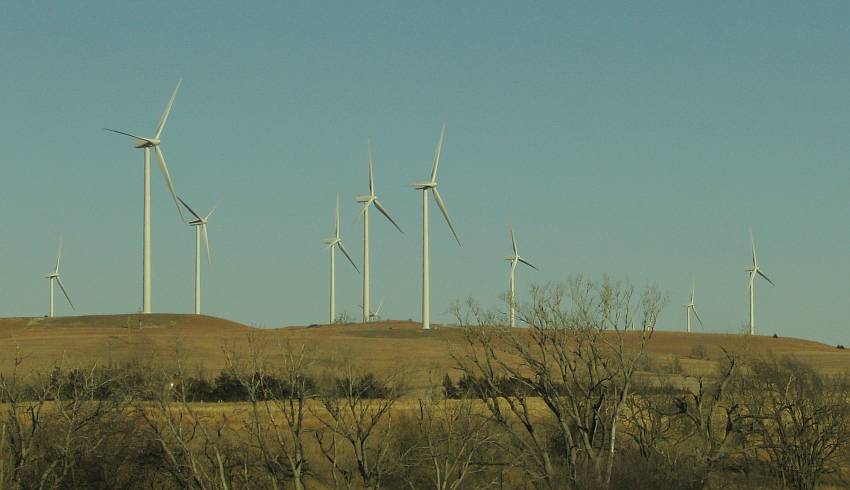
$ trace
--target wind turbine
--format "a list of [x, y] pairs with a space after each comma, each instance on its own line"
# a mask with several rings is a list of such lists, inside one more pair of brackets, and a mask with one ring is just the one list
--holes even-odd
[[413, 184], [414, 189], [422, 191], [423, 213], [423, 243], [422, 310], [422, 329], [430, 329], [429, 281], [429, 225], [428, 212], [429, 204], [428, 195], [429, 189], [433, 194], [435, 200], [454, 236], [458, 244], [461, 244], [443, 201], [437, 189], [437, 173], [445, 132], [445, 125], [443, 125], [433, 160], [430, 181], [418, 182]]
[[749, 229], [752, 248], [752, 266], [745, 267], [745, 271], [749, 273], [748, 285], [749, 293], [749, 308], [750, 318], [749, 331], [750, 335], [755, 335], [755, 318], [754, 295], [754, 291], [756, 276], [760, 276], [769, 282], [770, 284], [775, 286], [772, 280], [765, 275], [758, 264], [756, 252], [756, 248], [751, 227]]
[[198, 215], [185, 201], [178, 197], [181, 204], [196, 218], [188, 223], [191, 226], [195, 227], [195, 314], [200, 315], [201, 281], [200, 282], [201, 267], [201, 236], [203, 233], [203, 239], [206, 249], [208, 261], [208, 265], [211, 265], [211, 259], [207, 228], [208, 221], [217, 208], [217, 203], [205, 217]]
[[690, 302], [684, 306], [686, 309], [687, 331], [689, 334], [691, 331], [691, 311], [694, 315], [699, 322], [700, 326], [704, 328], [704, 325], [696, 310], [694, 301], [695, 295], [695, 281], [693, 281], [692, 286], [692, 293], [690, 298]]
[[160, 147], [162, 132], [169, 116], [178, 90], [181, 84], [179, 80], [157, 125], [154, 137], [142, 137], [127, 132], [106, 128], [107, 131], [128, 136], [135, 139], [135, 148], [143, 148], [144, 172], [143, 227], [143, 286], [142, 313], [151, 313], [151, 262], [150, 229], [150, 152], [152, 147], [156, 153], [160, 169], [163, 175], [182, 219], [182, 213], [169, 171], [164, 156]]
[[330, 302], [329, 323], [333, 324], [335, 319], [335, 249], [338, 245], [339, 248], [354, 268], [359, 272], [359, 270], [353, 261], [350, 255], [344, 246], [340, 237], [339, 193], [337, 193], [336, 205], [335, 228], [335, 233], [334, 237], [326, 239], [323, 241], [328, 247], [330, 251]]
[[[369, 321], [380, 320], [380, 312], [384, 303], [384, 298], [382, 298], [377, 309], [373, 312], [369, 312], [368, 315]], [[360, 305], [362, 311], [363, 307], [364, 306]]]
[[371, 141], [368, 142], [368, 161], [369, 195], [356, 196], [356, 201], [363, 204], [362, 213], [364, 226], [363, 271], [363, 323], [370, 321], [370, 278], [369, 255], [369, 209], [370, 205], [374, 204], [378, 211], [386, 217], [399, 231], [403, 233], [396, 221], [391, 217], [379, 201], [375, 192], [373, 174], [373, 168], [372, 149]]
[[510, 275], [509, 285], [510, 289], [509, 293], [510, 309], [510, 327], [515, 328], [515, 307], [516, 303], [515, 298], [515, 271], [518, 263], [522, 263], [534, 269], [539, 271], [539, 269], [524, 259], [518, 254], [518, 250], [513, 229], [511, 228], [510, 232], [513, 250], [513, 255], [511, 256], [505, 257], [505, 260], [510, 261]]
[[49, 279], [50, 298], [49, 303], [49, 317], [54, 318], [54, 280], [58, 283], [71, 308], [75, 310], [75, 308], [61, 280], [59, 271], [62, 251], [62, 241], [60, 237], [60, 240], [56, 264], [54, 271], [46, 275], [45, 278]]

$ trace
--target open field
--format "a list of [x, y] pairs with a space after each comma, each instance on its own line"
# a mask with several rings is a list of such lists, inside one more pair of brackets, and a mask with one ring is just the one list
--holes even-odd
[[[438, 327], [430, 331], [422, 331], [417, 323], [388, 321], [374, 323], [268, 329], [259, 329], [222, 319], [206, 316], [166, 314], [137, 315], [133, 314], [52, 318], [0, 318], [0, 369], [9, 369], [17, 351], [25, 357], [24, 370], [45, 370], [61, 360], [67, 365], [114, 364], [138, 360], [169, 366], [179, 357], [185, 369], [195, 372], [200, 369], [212, 377], [226, 365], [223, 349], [244, 350], [250, 335], [271, 355], [280, 344], [304, 345], [319, 368], [330, 369], [349, 359], [362, 370], [382, 375], [403, 370], [412, 388], [424, 388], [432, 380], [439, 381], [445, 373], [452, 373], [454, 366], [450, 353], [464, 351], [464, 338], [460, 328]], [[850, 372], [850, 352], [816, 342], [799, 339], [741, 335], [656, 331], [647, 348], [658, 363], [669, 362], [674, 357], [679, 360], [681, 372], [687, 374], [713, 370], [721, 348], [748, 355], [792, 355], [811, 364], [822, 373]], [[703, 346], [707, 360], [695, 355], [698, 346]]]
[[[0, 461], [21, 461], [12, 480], [41, 480], [59, 460], [69, 468], [121, 468], [120, 472], [74, 475], [75, 481], [143, 482], [153, 488], [184, 488], [188, 480], [206, 481], [210, 488], [246, 488], [259, 477], [292, 482], [286, 456], [297, 439], [308, 471], [302, 476], [311, 488], [340, 488], [338, 468], [347, 468], [355, 489], [372, 477], [358, 471], [359, 459], [390, 455], [379, 464], [384, 488], [407, 488], [409, 481], [429, 482], [433, 465], [424, 443], [443, 458], [470, 457], [475, 469], [462, 488], [523, 488], [542, 487], [528, 478], [542, 471], [534, 456], [546, 453], [560, 462], [546, 471], [560, 483], [569, 478], [561, 445], [572, 439], [560, 433], [544, 390], [526, 398], [520, 392], [502, 391], [494, 413], [488, 401], [476, 398], [429, 401], [424, 392], [441, 382], [446, 373], [458, 378], [452, 353], [463, 354], [467, 348], [463, 329], [443, 326], [427, 332], [411, 321], [261, 329], [207, 316], [155, 314], [75, 317], [0, 319], [0, 372], [7, 372], [21, 358], [20, 371], [46, 373], [61, 361], [62, 369], [16, 383], [16, 377], [0, 377], [6, 428], [14, 431], [7, 439], [44, 449], [28, 454], [19, 443], [0, 445]], [[751, 358], [792, 355], [824, 374], [850, 372], [850, 353], [836, 347], [799, 339], [658, 331], [647, 344], [648, 361], [634, 377], [690, 386], [686, 396], [676, 391], [635, 391], [616, 412], [600, 411], [589, 424], [581, 418], [586, 411], [569, 412], [570, 432], [615, 421], [620, 435], [611, 489], [631, 488], [634, 478], [656, 478], [644, 488], [773, 489], [779, 480], [761, 425], [751, 425], [751, 414], [770, 408], [776, 399], [760, 397], [774, 375], [808, 383], [799, 365], [770, 364], [767, 372], [753, 359], [718, 397], [697, 401], [692, 374], [710, 373], [709, 394], [717, 389], [722, 348]], [[255, 369], [245, 352], [250, 342], [263, 362], [282, 363], [281, 345], [306, 346], [309, 363], [302, 368], [317, 384], [304, 384], [308, 396], [298, 417], [287, 419], [298, 408], [282, 369], [262, 384], [272, 392], [259, 391]], [[846, 417], [846, 388], [835, 384], [836, 391], [806, 391], [802, 399], [787, 398], [802, 410], [812, 405], [834, 408], [819, 415], [825, 440], [847, 440], [843, 432], [828, 432]], [[843, 488], [850, 477], [847, 455], [843, 450], [831, 458], [818, 488]], [[174, 383], [178, 359], [190, 379], [201, 370], [210, 381], [226, 366], [228, 353], [235, 353], [236, 368], [215, 380], [216, 390], [204, 392], [197, 378]], [[361, 374], [374, 372], [381, 381], [401, 374], [400, 400], [379, 386], [361, 397]], [[589, 436], [582, 454], [605, 454], [605, 436], [613, 430]], [[137, 363], [127, 370], [75, 371], [75, 367]], [[362, 444], [370, 451], [358, 453], [356, 443], [344, 439], [352, 434], [375, 434]], [[585, 401], [617, 400], [604, 391], [593, 391]], [[626, 345], [638, 346], [638, 332], [623, 334]], [[691, 422], [705, 416], [707, 432]], [[666, 478], [677, 475], [683, 479], [672, 488]], [[590, 472], [590, 458], [575, 467]], [[521, 397], [522, 411], [507, 408]], [[707, 440], [719, 450], [706, 456]], [[581, 473], [576, 481], [603, 477]], [[356, 373], [340, 369], [349, 360]], [[492, 390], [512, 390], [495, 381]], [[791, 455], [797, 446], [791, 443], [785, 450]], [[176, 460], [160, 452], [178, 452]], [[228, 379], [236, 380], [237, 398]], [[525, 422], [535, 429], [524, 433]]]

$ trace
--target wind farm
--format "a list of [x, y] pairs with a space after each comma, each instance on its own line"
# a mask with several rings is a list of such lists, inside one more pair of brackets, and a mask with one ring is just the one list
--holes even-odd
[[1, 14], [0, 140], [5, 184], [0, 205], [0, 489], [370, 489], [829, 490], [850, 487], [850, 343], [845, 309], [850, 262], [847, 192], [850, 121], [847, 4], [841, 2], [771, 5], [662, 2], [375, 4], [222, 3], [206, 9], [155, 0], [141, 9], [123, 4], [10, 3]]

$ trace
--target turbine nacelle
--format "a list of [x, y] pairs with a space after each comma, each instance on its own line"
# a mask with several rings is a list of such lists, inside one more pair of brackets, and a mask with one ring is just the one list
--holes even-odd
[[413, 187], [418, 190], [425, 190], [429, 189], [436, 188], [438, 184], [437, 183], [436, 181], [430, 181], [428, 182], [416, 182], [412, 184]]
[[355, 199], [358, 203], [370, 204], [376, 199], [376, 195], [363, 195], [361, 196], [356, 196]]
[[136, 144], [134, 148], [151, 148], [160, 145], [160, 140], [157, 138], [153, 138], [149, 139], [139, 139]]

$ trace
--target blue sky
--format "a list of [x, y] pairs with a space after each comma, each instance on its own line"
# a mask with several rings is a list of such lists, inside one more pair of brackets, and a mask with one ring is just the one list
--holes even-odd
[[[353, 196], [366, 192], [366, 140], [373, 138], [378, 195], [406, 232], [403, 236], [374, 213], [371, 230], [373, 303], [385, 297], [385, 317], [420, 319], [421, 201], [408, 184], [426, 178], [441, 123], [448, 125], [439, 185], [464, 245], [460, 249], [432, 206], [432, 320], [449, 321], [449, 302], [471, 295], [493, 305], [507, 284], [508, 222], [516, 227], [521, 253], [542, 269], [518, 271], [521, 298], [532, 282], [558, 281], [577, 274], [656, 283], [672, 297], [660, 321], [663, 329], [681, 329], [692, 276], [697, 280], [697, 306], [710, 331], [739, 331], [746, 321], [747, 225], [754, 226], [761, 264], [778, 286], [757, 286], [758, 330], [846, 344], [850, 237], [847, 191], [850, 148], [850, 5], [846, 2], [386, 2], [267, 2], [164, 2], [10, 3], [0, 13], [0, 142], [4, 174], [0, 203], [0, 313], [9, 316], [45, 314], [47, 283], [59, 235], [65, 236], [63, 278], [82, 314], [137, 311], [141, 301], [141, 152], [103, 126], [150, 134], [178, 77], [184, 79], [162, 144], [179, 194], [201, 211], [222, 203], [209, 227], [214, 267], [204, 270], [203, 311], [251, 324], [273, 326], [320, 322], [326, 318], [328, 257], [321, 240], [332, 233], [334, 193], [342, 193], [344, 241], [360, 263], [362, 235]], [[178, 217], [160, 174], [153, 174], [153, 305], [156, 312], [192, 311], [194, 234]], [[338, 261], [338, 310], [359, 314], [360, 277]]]

